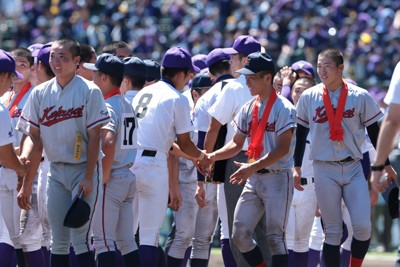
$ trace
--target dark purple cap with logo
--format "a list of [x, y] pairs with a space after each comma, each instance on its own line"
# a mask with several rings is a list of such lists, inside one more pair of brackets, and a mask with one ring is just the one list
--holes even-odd
[[165, 54], [162, 62], [162, 66], [164, 67], [171, 68], [175, 68], [188, 69], [194, 72], [200, 72], [200, 70], [198, 67], [194, 66], [191, 59], [192, 57], [189, 51], [185, 49], [178, 46], [179, 47], [174, 47], [169, 49]]
[[259, 42], [252, 36], [248, 35], [242, 35], [238, 37], [237, 37], [234, 43], [232, 48], [224, 48], [224, 52], [228, 54], [238, 54], [238, 53], [246, 55], [246, 56], [252, 53], [261, 51], [261, 46]]
[[3, 51], [5, 50], [0, 49], [0, 72], [7, 72], [12, 73], [17, 77], [20, 79], [24, 79], [23, 75], [16, 71], [16, 66], [14, 58], [7, 52]]
[[208, 67], [220, 61], [226, 60], [230, 60], [231, 56], [231, 55], [223, 51], [225, 50], [221, 48], [217, 48], [213, 50], [207, 55], [207, 57], [206, 62]]

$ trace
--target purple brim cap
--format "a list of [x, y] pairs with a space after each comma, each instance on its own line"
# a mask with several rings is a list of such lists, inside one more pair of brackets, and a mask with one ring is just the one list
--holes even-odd
[[16, 66], [14, 58], [11, 55], [11, 54], [1, 49], [0, 50], [0, 72], [6, 72], [13, 73], [17, 78], [22, 79], [24, 78], [24, 76], [16, 70]]
[[192, 57], [189, 51], [185, 49], [178, 46], [179, 47], [174, 47], [169, 49], [165, 54], [163, 58], [162, 65], [163, 67], [172, 68], [185, 68], [197, 73], [200, 72], [200, 68], [196, 67], [198, 66], [193, 65], [192, 58], [191, 60]]

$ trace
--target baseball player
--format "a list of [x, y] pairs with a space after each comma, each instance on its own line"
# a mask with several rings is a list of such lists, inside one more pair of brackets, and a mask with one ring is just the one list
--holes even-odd
[[[14, 149], [14, 145], [13, 144], [15, 140], [14, 131], [12, 126], [8, 108], [7, 108], [0, 103], [0, 120], [2, 123], [2, 127], [0, 127], [0, 179], [3, 179], [3, 173], [6, 169], [17, 171], [19, 176], [24, 176], [25, 172], [25, 168], [18, 159]], [[9, 204], [7, 195], [3, 195], [7, 192], [3, 188], [1, 191], [2, 194], [0, 204], [1, 211], [0, 222], [0, 261], [2, 265], [8, 267], [12, 266], [12, 261], [14, 253], [14, 245], [13, 240], [11, 240], [7, 225], [5, 221], [4, 214], [8, 211], [13, 210], [6, 206]], [[0, 49], [0, 95], [4, 95], [11, 86], [13, 82], [13, 75], [21, 79], [24, 77], [20, 73], [16, 71], [16, 66], [14, 58], [8, 53]], [[10, 193], [15, 196], [14, 201], [16, 200], [16, 196], [15, 187], [10, 189]]]
[[[297, 106], [298, 135], [297, 133], [296, 157], [302, 158], [302, 152], [308, 127], [310, 131], [310, 137], [313, 142], [310, 151], [310, 158], [313, 162], [316, 195], [324, 224], [325, 234], [325, 239], [323, 247], [323, 255], [326, 266], [340, 266], [340, 242], [342, 234], [342, 217], [341, 202], [343, 198], [349, 212], [354, 233], [351, 248], [350, 267], [357, 267], [361, 265], [368, 250], [371, 232], [369, 192], [360, 161], [362, 159], [361, 146], [364, 141], [366, 128], [373, 144], [375, 144], [379, 127], [376, 121], [383, 116], [377, 105], [366, 91], [352, 84], [345, 82], [342, 77], [343, 67], [343, 57], [340, 51], [333, 48], [323, 50], [318, 56], [317, 72], [322, 82], [303, 93]], [[390, 178], [394, 175], [393, 169], [389, 165]], [[300, 174], [300, 166], [294, 166]], [[295, 184], [299, 184], [300, 180], [295, 178]]]
[[[212, 151], [215, 145], [215, 141], [218, 133], [223, 125], [227, 124], [227, 132], [225, 140], [225, 144], [231, 140], [234, 134], [234, 129], [231, 123], [240, 109], [245, 103], [253, 98], [246, 84], [245, 76], [235, 72], [244, 67], [247, 60], [247, 55], [261, 50], [260, 43], [254, 37], [247, 35], [241, 35], [235, 41], [232, 48], [223, 49], [225, 53], [231, 54], [230, 62], [232, 75], [237, 79], [228, 83], [218, 95], [213, 105], [208, 109], [211, 119], [205, 139], [204, 143], [206, 150]], [[237, 155], [227, 160], [225, 170], [225, 176], [224, 191], [226, 200], [229, 236], [232, 236], [232, 229], [234, 213], [237, 202], [244, 187], [243, 183], [239, 185], [228, 182], [230, 175], [234, 173], [238, 168], [233, 161], [243, 162], [247, 160], [246, 152], [248, 146], [246, 141], [241, 152]], [[270, 254], [265, 239], [265, 229], [264, 220], [261, 220], [255, 231], [259, 245], [266, 261], [270, 261]], [[249, 266], [239, 251], [231, 241], [230, 244], [233, 255], [238, 266]]]
[[140, 59], [136, 57], [132, 57], [124, 59], [125, 68], [123, 73], [124, 77], [122, 83], [126, 91], [124, 92], [120, 91], [125, 97], [130, 104], [134, 97], [144, 86], [146, 82], [147, 72], [147, 68], [145, 63]]
[[116, 56], [122, 60], [123, 59], [128, 57], [132, 57], [132, 50], [129, 45], [125, 42], [121, 41], [114, 41], [103, 47], [103, 53], [108, 53]]
[[[312, 162], [308, 157], [311, 144], [310, 138], [307, 138], [305, 152], [305, 156], [303, 158], [302, 166], [301, 187], [296, 188], [294, 191], [293, 198], [291, 203], [289, 215], [286, 232], [286, 239], [289, 252], [289, 266], [307, 267], [308, 261], [309, 239], [315, 213], [317, 209], [317, 201], [314, 186], [314, 177], [312, 167]], [[292, 97], [295, 107], [303, 92], [316, 84], [314, 79], [306, 78], [299, 78], [294, 83], [292, 89]], [[293, 174], [294, 177], [298, 175], [295, 171]]]
[[246, 103], [240, 110], [234, 121], [235, 125], [235, 134], [230, 142], [220, 149], [210, 154], [211, 158], [217, 160], [229, 158], [241, 151], [246, 138], [250, 136], [250, 142], [247, 154], [249, 158], [248, 163], [236, 162], [239, 168], [230, 178], [230, 182], [234, 184], [245, 183], [245, 187], [240, 197], [235, 210], [232, 239], [250, 266], [266, 266], [260, 249], [252, 237], [257, 224], [266, 213], [266, 238], [272, 254], [272, 267], [287, 266], [288, 260], [285, 238], [285, 231], [290, 204], [293, 192], [293, 182], [291, 169], [293, 165], [293, 154], [295, 143], [293, 136], [296, 125], [295, 120], [295, 110], [292, 104], [286, 99], [277, 95], [272, 85], [275, 72], [275, 66], [269, 55], [261, 52], [257, 52], [248, 55], [248, 63], [238, 73], [245, 75], [248, 87], [252, 95], [257, 97]]
[[93, 234], [98, 266], [116, 266], [115, 242], [121, 252], [123, 260], [125, 266], [138, 266], [139, 262], [138, 248], [134, 239], [132, 202], [135, 194], [135, 177], [129, 169], [133, 164], [136, 152], [133, 148], [134, 139], [134, 130], [137, 124], [132, 107], [119, 90], [124, 74], [124, 64], [118, 57], [105, 53], [100, 55], [95, 64], [85, 62], [84, 67], [93, 71], [93, 81], [102, 91], [110, 116], [110, 121], [102, 127], [101, 134], [102, 151], [106, 154], [102, 160], [103, 172], [103, 191], [99, 196], [101, 201], [97, 202], [94, 215]]
[[[166, 52], [163, 59], [162, 80], [141, 90], [135, 97], [132, 103], [138, 122], [137, 148], [144, 150], [136, 161], [133, 170], [137, 180], [136, 185], [137, 190], [140, 245], [139, 249], [141, 266], [154, 267], [157, 263], [157, 252], [159, 232], [166, 210], [168, 202], [168, 182], [167, 155], [175, 140], [182, 151], [193, 158], [197, 158], [204, 163], [209, 161], [204, 152], [200, 151], [190, 139], [190, 132], [193, 128], [190, 117], [190, 108], [188, 102], [180, 92], [189, 80], [189, 72], [196, 72], [200, 70], [192, 64], [190, 52], [180, 47], [173, 47]], [[179, 200], [171, 193], [170, 205]]]
[[97, 57], [96, 52], [92, 46], [84, 44], [80, 44], [80, 60], [79, 65], [77, 69], [76, 74], [88, 80], [92, 80], [93, 78], [93, 71], [85, 68], [83, 65], [85, 63], [95, 63], [97, 59]]
[[159, 81], [161, 77], [161, 69], [160, 64], [152, 59], [146, 59], [142, 61], [146, 64], [147, 75], [146, 80], [146, 82], [144, 86], [148, 86], [154, 83]]
[[[90, 249], [89, 231], [102, 177], [100, 145], [100, 130], [103, 124], [108, 123], [109, 115], [101, 91], [92, 83], [75, 74], [79, 61], [80, 47], [76, 41], [71, 39], [60, 39], [52, 43], [49, 64], [56, 77], [47, 82], [38, 85], [31, 93], [18, 123], [21, 129], [26, 129], [25, 122], [29, 123], [29, 139], [33, 142], [33, 146], [28, 144], [22, 150], [21, 160], [29, 159], [41, 138], [46, 154], [51, 162], [47, 193], [47, 206], [52, 237], [51, 252], [51, 266], [69, 266], [69, 245], [71, 239], [80, 266], [94, 266], [94, 258]], [[83, 191], [84, 200], [91, 206], [91, 215], [88, 222], [82, 228], [70, 229], [63, 226], [64, 217], [71, 204], [72, 197]]]

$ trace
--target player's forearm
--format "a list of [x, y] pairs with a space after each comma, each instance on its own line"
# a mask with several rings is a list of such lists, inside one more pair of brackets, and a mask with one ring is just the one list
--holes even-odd
[[397, 130], [399, 129], [399, 122], [396, 120], [391, 120], [390, 118], [386, 117], [385, 118], [381, 126], [380, 131], [378, 138], [377, 145], [377, 152], [375, 156], [374, 164], [377, 165], [384, 165], [387, 158], [389, 154], [392, 150], [394, 141], [397, 134]]
[[242, 149], [242, 147], [243, 145], [238, 144], [233, 140], [232, 140], [225, 145], [225, 146], [218, 150], [210, 154], [214, 155], [213, 156], [213, 159], [216, 161], [228, 159], [233, 157], [239, 153]]
[[21, 140], [20, 149], [20, 157], [22, 158], [31, 159], [35, 151], [40, 150], [40, 154], [43, 148], [43, 145], [40, 138], [40, 134], [38, 130], [32, 127], [31, 126], [30, 135], [26, 135], [24, 134]]
[[5, 145], [0, 147], [0, 165], [2, 165], [8, 168], [18, 171], [22, 169], [23, 169], [23, 167], [16, 154], [15, 153], [12, 143]]
[[219, 123], [215, 122], [217, 120], [213, 119], [207, 132], [205, 138], [204, 145], [204, 149], [205, 149], [207, 153], [213, 152], [218, 136], [219, 131], [221, 127], [221, 126]]
[[89, 129], [88, 136], [87, 157], [85, 176], [86, 179], [92, 179], [93, 177], [94, 171], [98, 160], [100, 149], [100, 126], [98, 126], [94, 128], [90, 130]]
[[191, 160], [196, 159], [192, 157], [191, 157], [182, 151], [177, 143], [173, 143], [172, 148], [173, 149], [169, 151], [169, 155], [172, 155], [177, 157], [181, 157]]
[[177, 186], [179, 189], [179, 163], [178, 158], [173, 155], [169, 155], [167, 159], [168, 168], [169, 184], [169, 188], [172, 189], [177, 189]]
[[252, 165], [255, 171], [262, 169], [274, 164], [275, 163], [285, 156], [289, 151], [289, 146], [283, 145], [275, 148], [275, 149], [268, 153], [263, 157], [256, 161], [257, 162], [252, 163]]
[[188, 141], [184, 142], [179, 142], [179, 140], [178, 139], [178, 144], [183, 153], [187, 154], [189, 156], [194, 158], [198, 158], [200, 157], [202, 152], [198, 149], [196, 145], [189, 139]]
[[43, 147], [41, 142], [40, 142], [37, 149], [35, 150], [30, 159], [30, 164], [28, 169], [26, 175], [23, 180], [23, 185], [26, 186], [31, 187], [36, 176], [42, 157], [42, 153]]

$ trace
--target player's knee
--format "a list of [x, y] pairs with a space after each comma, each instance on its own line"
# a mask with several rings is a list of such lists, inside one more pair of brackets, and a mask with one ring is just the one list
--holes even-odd
[[371, 236], [371, 224], [370, 220], [366, 220], [366, 221], [358, 223], [354, 225], [353, 226], [353, 235], [355, 239], [360, 240], [368, 240]]
[[231, 238], [236, 247], [242, 252], [249, 251], [250, 249], [253, 245], [252, 234], [250, 231], [243, 227], [244, 225], [240, 223], [235, 223], [233, 227], [232, 238]]
[[268, 235], [267, 238], [267, 242], [268, 244], [272, 255], [275, 255], [286, 254], [286, 246], [283, 235], [278, 235], [274, 234], [276, 235]]

